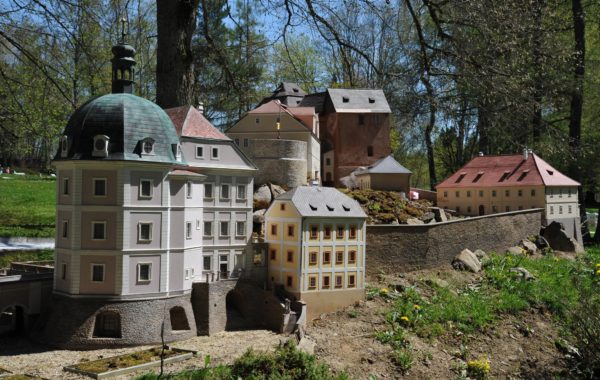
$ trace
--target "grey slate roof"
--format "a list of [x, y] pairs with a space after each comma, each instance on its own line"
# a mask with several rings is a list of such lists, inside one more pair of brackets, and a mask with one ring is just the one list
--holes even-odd
[[327, 91], [337, 113], [392, 113], [382, 89], [328, 89]]
[[274, 92], [274, 96], [278, 97], [283, 96], [299, 96], [301, 97], [307, 94], [302, 90], [298, 84], [290, 82], [282, 82], [277, 88]]
[[278, 200], [291, 200], [298, 211], [303, 217], [340, 217], [367, 218], [365, 214], [358, 202], [334, 188], [326, 187], [316, 187], [302, 186], [296, 188], [281, 195], [276, 198]]
[[377, 161], [371, 165], [365, 168], [360, 168], [355, 170], [355, 175], [375, 173], [384, 174], [412, 174], [412, 172], [400, 164], [394, 159], [392, 154]]
[[[68, 137], [70, 146], [66, 157], [61, 157], [60, 146], [54, 160], [119, 160], [183, 164], [177, 161], [172, 148], [172, 144], [178, 144], [179, 140], [175, 128], [168, 115], [155, 103], [131, 94], [121, 93], [113, 93], [91, 99], [74, 112], [69, 121], [63, 134]], [[108, 157], [92, 157], [93, 141], [95, 135], [104, 135], [109, 136]], [[141, 155], [141, 141], [146, 138], [154, 139], [154, 155]]]
[[324, 108], [325, 101], [327, 94], [326, 92], [320, 92], [322, 93], [317, 93], [306, 95], [302, 100], [299, 106], [304, 107], [314, 107], [317, 114], [323, 112]]

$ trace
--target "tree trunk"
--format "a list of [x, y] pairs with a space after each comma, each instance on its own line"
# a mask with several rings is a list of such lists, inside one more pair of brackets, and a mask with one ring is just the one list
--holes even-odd
[[191, 43], [196, 26], [196, 18], [198, 6], [198, 0], [157, 0], [157, 31], [158, 35], [157, 48], [156, 87], [156, 103], [163, 108], [169, 108], [192, 104], [194, 81], [193, 59]]
[[[580, 163], [582, 159], [581, 154], [581, 124], [583, 104], [583, 91], [585, 71], [585, 16], [581, 0], [572, 0], [572, 11], [575, 47], [573, 56], [574, 74], [574, 84], [571, 96], [569, 127], [569, 143], [571, 163], [569, 169], [570, 176], [581, 183], [582, 181]], [[580, 212], [581, 221], [584, 222], [587, 218], [585, 208], [585, 196], [582, 186], [579, 186], [578, 192], [579, 196]], [[589, 240], [589, 233], [587, 227], [587, 223], [582, 223], [582, 235]]]

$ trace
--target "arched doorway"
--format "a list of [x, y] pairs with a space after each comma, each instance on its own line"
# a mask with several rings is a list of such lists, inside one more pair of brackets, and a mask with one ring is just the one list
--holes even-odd
[[485, 209], [484, 205], [480, 205], [479, 208], [479, 214], [480, 216], [485, 215]]
[[23, 307], [19, 305], [11, 305], [3, 310], [0, 314], [0, 335], [19, 335], [24, 333], [26, 329], [25, 311]]
[[170, 316], [171, 328], [174, 331], [190, 330], [188, 320], [184, 308], [180, 306], [176, 306], [171, 308], [169, 312]]

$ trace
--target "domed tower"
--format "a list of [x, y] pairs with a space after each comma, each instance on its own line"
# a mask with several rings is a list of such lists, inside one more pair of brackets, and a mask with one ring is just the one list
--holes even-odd
[[202, 213], [201, 208], [186, 207], [193, 203], [201, 205], [202, 175], [180, 169], [185, 165], [175, 127], [165, 112], [154, 103], [133, 95], [135, 55], [134, 48], [122, 42], [112, 48], [112, 93], [91, 99], [73, 113], [64, 131], [54, 162], [57, 173], [57, 199], [55, 267], [53, 309], [46, 324], [44, 336], [48, 343], [69, 348], [87, 348], [155, 343], [161, 341], [161, 327], [164, 323], [164, 337], [166, 341], [196, 336], [195, 324], [190, 300], [191, 286], [195, 271], [201, 271], [201, 233], [190, 227], [192, 220], [198, 226]]

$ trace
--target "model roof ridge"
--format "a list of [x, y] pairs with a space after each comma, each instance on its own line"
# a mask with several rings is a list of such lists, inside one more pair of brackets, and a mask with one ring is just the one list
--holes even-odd
[[402, 165], [390, 154], [386, 156], [379, 159], [372, 164], [365, 168], [359, 168], [356, 170], [356, 174], [367, 173], [405, 173], [412, 174], [412, 172], [408, 169]]

